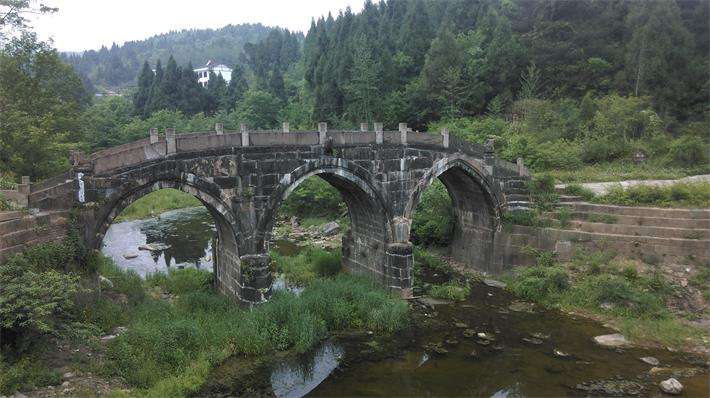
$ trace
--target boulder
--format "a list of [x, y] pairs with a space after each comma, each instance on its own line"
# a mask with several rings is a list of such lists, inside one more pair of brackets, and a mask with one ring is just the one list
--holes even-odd
[[595, 336], [593, 339], [596, 343], [602, 346], [609, 347], [621, 347], [630, 345], [630, 344], [623, 335], [617, 333], [613, 334]]
[[640, 360], [645, 363], [653, 366], [657, 366], [661, 363], [660, 362], [657, 358], [653, 357], [644, 357], [640, 358]]
[[503, 289], [507, 287], [506, 283], [491, 279], [484, 279], [483, 282], [486, 285], [492, 287], [500, 288]]
[[680, 395], [683, 390], [683, 386], [677, 379], [673, 378], [668, 379], [660, 382], [658, 387], [665, 393], [673, 395]]
[[128, 253], [124, 253], [123, 256], [126, 259], [132, 259], [138, 257], [138, 254], [134, 252], [126, 252]]
[[332, 236], [338, 234], [340, 231], [340, 227], [338, 223], [336, 222], [332, 221], [327, 223], [322, 227], [321, 231], [324, 236]]
[[101, 285], [104, 285], [108, 287], [108, 288], [112, 288], [114, 287], [113, 282], [109, 279], [101, 275], [99, 275], [99, 281]]

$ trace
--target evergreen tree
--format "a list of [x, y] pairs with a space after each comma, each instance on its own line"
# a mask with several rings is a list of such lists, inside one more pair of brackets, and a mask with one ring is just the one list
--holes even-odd
[[232, 72], [231, 79], [228, 86], [226, 94], [224, 98], [224, 102], [220, 105], [220, 109], [233, 110], [237, 102], [239, 102], [243, 97], [245, 92], [249, 89], [244, 70], [240, 65], [234, 65]]
[[205, 109], [205, 91], [198, 82], [192, 64], [188, 64], [185, 68], [181, 68], [181, 72], [179, 84], [179, 93], [180, 101], [177, 107], [184, 115], [193, 115], [202, 111]]
[[379, 96], [378, 83], [378, 66], [373, 60], [371, 51], [364, 36], [362, 36], [356, 41], [355, 46], [351, 78], [345, 89], [348, 101], [348, 119], [354, 122], [373, 121], [375, 115], [379, 108], [378, 103]]
[[167, 108], [167, 100], [164, 95], [161, 89], [162, 85], [163, 75], [163, 69], [159, 58], [156, 62], [155, 73], [151, 87], [150, 92], [147, 108], [149, 114], [159, 110]]
[[155, 74], [151, 69], [147, 61], [145, 61], [138, 79], [138, 89], [133, 98], [134, 114], [144, 117], [147, 117], [149, 113], [148, 105], [150, 100], [151, 90]]
[[224, 79], [220, 74], [216, 74], [210, 71], [209, 76], [209, 80], [206, 91], [205, 112], [208, 114], [213, 114], [220, 110], [220, 104], [224, 104], [227, 91], [226, 81]]
[[182, 71], [178, 66], [174, 58], [170, 56], [166, 65], [160, 86], [159, 87], [160, 95], [165, 99], [164, 108], [160, 109], [167, 109], [176, 110], [180, 101], [180, 89], [179, 89]]

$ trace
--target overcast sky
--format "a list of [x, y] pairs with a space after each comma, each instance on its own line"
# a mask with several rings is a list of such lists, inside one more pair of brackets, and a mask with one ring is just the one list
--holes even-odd
[[228, 24], [251, 23], [260, 23], [270, 26], [279, 26], [294, 30], [306, 31], [310, 25], [311, 18], [321, 16], [331, 12], [335, 15], [349, 5], [355, 13], [360, 11], [364, 0], [210, 0], [206, 1], [162, 0], [43, 0], [42, 3], [59, 8], [58, 12], [52, 15], [44, 15], [33, 19], [32, 25], [42, 39], [53, 38], [55, 47], [61, 51], [78, 51], [99, 48], [103, 45], [109, 46], [114, 42], [120, 44], [126, 41], [141, 39], [157, 34], [177, 30], [193, 28], [218, 28]]

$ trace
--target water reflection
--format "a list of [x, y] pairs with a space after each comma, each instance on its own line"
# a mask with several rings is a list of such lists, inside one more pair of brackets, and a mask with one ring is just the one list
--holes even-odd
[[336, 368], [343, 353], [342, 347], [331, 342], [326, 342], [313, 352], [300, 358], [278, 364], [273, 370], [271, 376], [271, 383], [274, 395], [278, 397], [298, 398], [303, 396], [310, 392], [329, 376], [332, 371]]
[[[144, 220], [128, 221], [112, 224], [107, 232], [103, 242], [102, 252], [113, 259], [116, 264], [121, 268], [133, 270], [144, 277], [148, 274], [158, 271], [164, 271], [171, 267], [194, 267], [211, 271], [213, 267], [212, 256], [212, 240], [216, 233], [213, 219], [205, 207], [196, 207], [166, 212], [157, 217]], [[165, 247], [158, 250], [139, 250], [139, 247], [147, 244]]]

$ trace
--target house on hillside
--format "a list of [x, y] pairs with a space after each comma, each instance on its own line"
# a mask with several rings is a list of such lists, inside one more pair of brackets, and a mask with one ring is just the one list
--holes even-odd
[[197, 75], [198, 81], [203, 87], [207, 86], [209, 79], [210, 72], [221, 75], [228, 84], [231, 79], [232, 69], [222, 64], [218, 64], [213, 60], [209, 60], [204, 67], [194, 69], [194, 71]]

